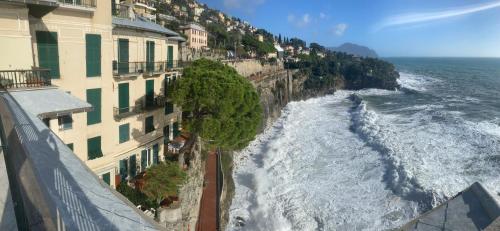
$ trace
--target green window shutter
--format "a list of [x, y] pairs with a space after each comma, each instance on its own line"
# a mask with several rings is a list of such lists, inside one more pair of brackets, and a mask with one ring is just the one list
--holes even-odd
[[158, 144], [154, 144], [153, 147], [153, 164], [155, 165], [159, 163], [159, 146]]
[[102, 175], [102, 180], [109, 185], [110, 185], [110, 173], [106, 173]]
[[89, 112], [87, 112], [87, 125], [91, 125], [96, 124], [101, 122], [101, 90], [102, 89], [99, 88], [95, 89], [87, 89], [87, 93], [86, 98], [87, 96], [87, 102], [92, 105], [93, 109], [93, 111]]
[[174, 63], [173, 56], [173, 46], [168, 46], [167, 49], [167, 67], [169, 68], [173, 68]]
[[150, 117], [146, 117], [145, 122], [145, 132], [146, 134], [151, 132], [155, 130], [154, 123], [154, 117], [152, 116], [148, 116]]
[[101, 74], [101, 35], [95, 34], [86, 34], [86, 69], [87, 77], [93, 77], [100, 76]]
[[169, 140], [170, 142], [170, 136], [169, 138], [170, 132], [170, 128], [169, 126], [165, 126], [163, 130], [164, 138], [164, 144], [168, 144]]
[[67, 147], [73, 151], [74, 151], [74, 144], [73, 143], [69, 143], [68, 145], [67, 143]]
[[149, 107], [153, 106], [154, 104], [154, 80], [146, 80], [146, 90], [145, 88], [146, 96], [146, 106]]
[[155, 45], [154, 41], [147, 41], [146, 44], [146, 68], [148, 72], [150, 72], [154, 70], [154, 59], [155, 53], [154, 49]]
[[130, 126], [128, 123], [119, 126], [119, 143], [123, 143], [129, 140], [130, 138]]
[[130, 111], [129, 102], [129, 83], [122, 83], [118, 85], [119, 105], [119, 113], [125, 113]]
[[129, 40], [127, 39], [119, 39], [118, 42], [118, 73], [121, 74], [125, 74], [129, 73]]
[[40, 68], [45, 68], [50, 69], [50, 74], [51, 78], [56, 79], [60, 77], [59, 67], [58, 44], [58, 37], [56, 32], [40, 31], [36, 31], [36, 36], [38, 52], [38, 59]]
[[167, 96], [168, 96], [169, 86], [169, 78], [166, 76], [164, 80], [164, 95]]
[[143, 173], [146, 169], [147, 167], [147, 150], [142, 150], [141, 153], [141, 170]]
[[136, 155], [132, 155], [132, 157], [131, 155], [129, 159], [130, 175], [131, 177], [135, 177], [137, 173], [137, 168]]
[[88, 160], [92, 160], [103, 156], [101, 148], [101, 138], [100, 136], [96, 136], [98, 137], [91, 138], [87, 140], [88, 152]]
[[174, 112], [174, 106], [172, 102], [166, 102], [165, 107], [165, 115], [166, 115], [170, 114]]
[[176, 122], [174, 123], [173, 124], [173, 137], [176, 138], [180, 135], [179, 124], [180, 123]]
[[125, 181], [128, 175], [128, 161], [127, 159], [123, 159], [119, 161], [119, 169], [121, 180], [121, 181]]

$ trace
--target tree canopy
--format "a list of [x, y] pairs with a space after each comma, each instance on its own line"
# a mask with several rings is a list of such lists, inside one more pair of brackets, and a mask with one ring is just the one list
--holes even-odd
[[177, 163], [168, 161], [162, 162], [147, 169], [144, 177], [145, 183], [142, 192], [150, 198], [156, 200], [157, 203], [159, 203], [168, 196], [177, 196], [179, 186], [185, 182], [187, 176], [185, 172], [181, 170]]
[[262, 120], [262, 111], [259, 96], [249, 81], [237, 73], [235, 69], [222, 63], [205, 59], [201, 59], [196, 61], [190, 66], [184, 69], [183, 77], [175, 83], [173, 91], [169, 91], [174, 102], [181, 107], [188, 114], [185, 120], [187, 129], [192, 133], [200, 135], [204, 140], [208, 140], [214, 145], [228, 149], [239, 149], [245, 147], [255, 136]]

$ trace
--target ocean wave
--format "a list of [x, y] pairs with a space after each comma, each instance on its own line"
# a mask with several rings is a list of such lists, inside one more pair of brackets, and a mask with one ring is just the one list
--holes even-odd
[[396, 194], [407, 200], [418, 202], [421, 210], [424, 211], [430, 209], [446, 199], [431, 189], [424, 189], [420, 184], [418, 179], [411, 172], [406, 170], [405, 167], [395, 153], [399, 148], [386, 140], [389, 133], [377, 124], [378, 116], [375, 112], [367, 109], [367, 106], [360, 96], [353, 94], [350, 98], [354, 104], [351, 110], [351, 129], [356, 133], [369, 145], [374, 149], [381, 153], [386, 165], [386, 172], [384, 178], [390, 189]]
[[404, 72], [400, 72], [400, 77], [397, 81], [400, 86], [404, 89], [406, 89], [419, 92], [427, 91], [429, 87], [433, 85], [434, 84], [441, 82], [440, 80], [431, 77], [420, 75]]

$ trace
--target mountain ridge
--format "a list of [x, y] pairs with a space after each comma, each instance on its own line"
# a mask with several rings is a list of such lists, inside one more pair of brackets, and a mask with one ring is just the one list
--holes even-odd
[[378, 54], [372, 49], [369, 48], [365, 46], [359, 45], [352, 43], [343, 43], [343, 44], [337, 47], [329, 47], [328, 49], [332, 51], [338, 52], [342, 52], [363, 57], [378, 58]]

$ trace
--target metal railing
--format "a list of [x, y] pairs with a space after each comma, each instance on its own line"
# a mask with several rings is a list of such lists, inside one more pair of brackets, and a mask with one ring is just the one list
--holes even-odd
[[91, 8], [95, 8], [96, 6], [96, 0], [59, 0], [57, 1], [61, 3], [64, 5], [69, 5], [83, 7]]
[[185, 67], [191, 64], [191, 61], [172, 60], [157, 62], [119, 62], [115, 60], [113, 63], [113, 75], [116, 76], [139, 75], [144, 73], [149, 75], [161, 73], [176, 69], [180, 69]]
[[143, 109], [143, 105], [138, 105], [134, 106], [131, 106], [123, 108], [115, 107], [113, 109], [113, 113], [115, 118], [120, 119], [128, 117], [142, 112]]
[[145, 62], [123, 62], [113, 61], [113, 74], [114, 76], [133, 75], [138, 75], [144, 72]]
[[145, 101], [142, 109], [147, 111], [148, 110], [154, 110], [165, 106], [166, 101], [166, 97], [163, 95], [153, 95], [155, 96], [150, 99], [149, 100], [147, 96], [145, 97]]
[[151, 75], [161, 73], [166, 71], [166, 62], [145, 62], [145, 74]]
[[0, 88], [10, 89], [15, 88], [34, 88], [47, 86], [51, 86], [50, 70], [46, 69], [34, 69], [32, 70], [10, 70], [0, 71]]

